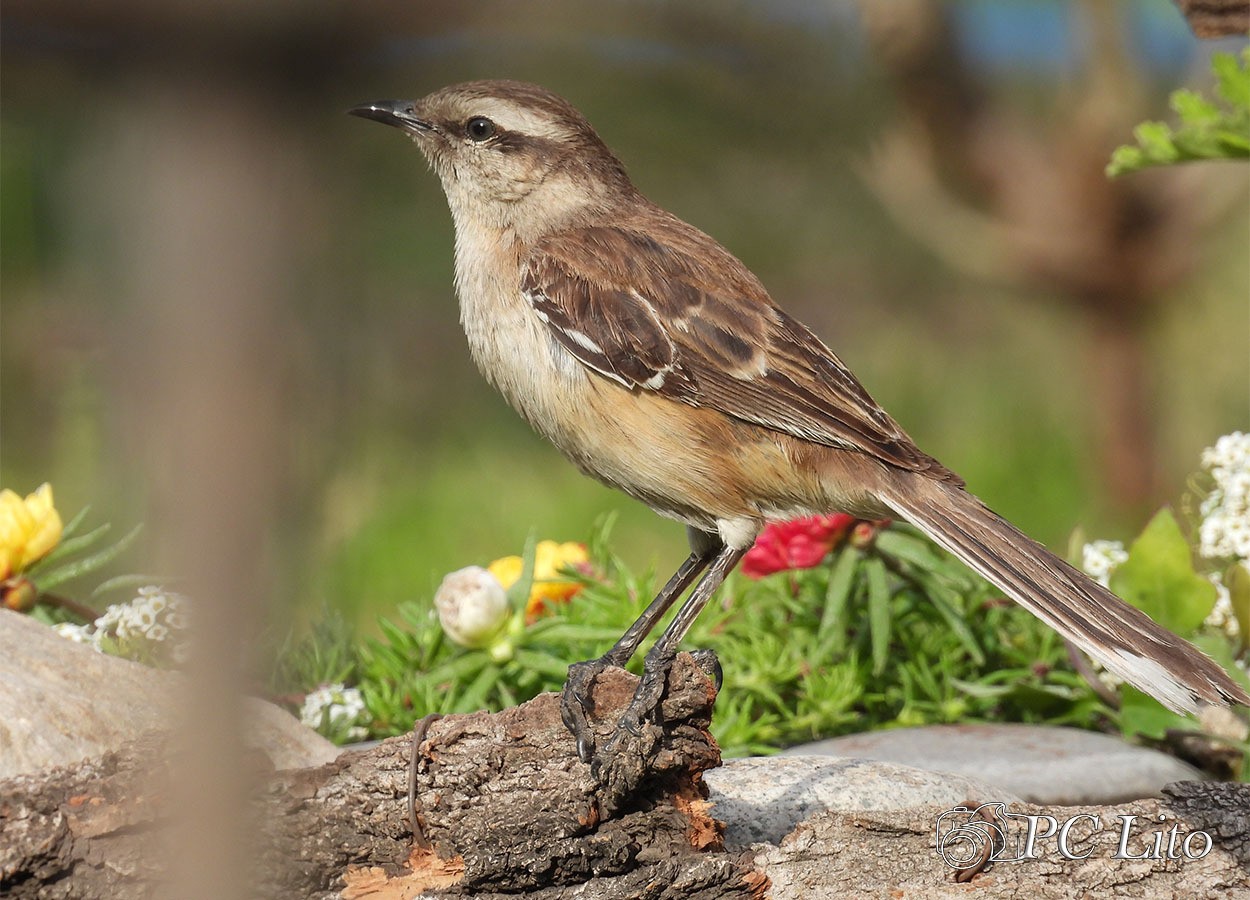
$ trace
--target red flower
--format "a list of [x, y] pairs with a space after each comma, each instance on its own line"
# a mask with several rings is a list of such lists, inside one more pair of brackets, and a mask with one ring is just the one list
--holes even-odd
[[780, 571], [814, 567], [820, 564], [830, 552], [847, 534], [856, 521], [852, 515], [839, 513], [830, 515], [814, 516], [769, 524], [758, 536], [753, 547], [744, 556], [741, 569], [747, 577], [758, 578]]

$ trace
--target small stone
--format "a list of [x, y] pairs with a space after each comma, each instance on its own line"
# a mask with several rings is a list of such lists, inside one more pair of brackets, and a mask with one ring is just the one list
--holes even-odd
[[[178, 720], [176, 712], [180, 694], [178, 673], [150, 668], [135, 662], [99, 653], [88, 645], [67, 640], [45, 624], [21, 614], [0, 610], [0, 757], [0, 779], [66, 765], [113, 750], [148, 731], [168, 728]], [[303, 768], [329, 762], [338, 756], [338, 748], [284, 710], [257, 698], [247, 699], [249, 719], [245, 734], [249, 746], [262, 751], [276, 769]]]
[[[932, 771], [964, 775], [994, 786], [994, 791], [1012, 793], [1029, 802], [1046, 805], [1104, 805], [1160, 796], [1163, 786], [1174, 781], [1205, 779], [1204, 774], [1189, 764], [1161, 752], [1129, 744], [1115, 736], [1072, 728], [1017, 724], [961, 724], [885, 730], [845, 736], [789, 748], [785, 755], [818, 755], [880, 760]], [[977, 799], [1003, 799], [997, 796]]]
[[711, 815], [726, 823], [725, 840], [727, 847], [739, 848], [760, 842], [776, 844], [803, 821], [821, 810], [854, 811], [901, 809], [924, 805], [955, 806], [970, 799], [1014, 801], [1013, 795], [961, 775], [939, 774], [887, 763], [858, 759], [832, 759], [825, 756], [789, 756], [726, 759], [721, 768], [706, 771], [703, 776], [713, 805]]

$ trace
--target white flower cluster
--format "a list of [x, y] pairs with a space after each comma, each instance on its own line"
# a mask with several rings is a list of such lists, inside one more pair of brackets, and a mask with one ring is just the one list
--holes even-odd
[[62, 623], [54, 627], [57, 633], [75, 642], [86, 643], [101, 651], [149, 662], [163, 656], [177, 665], [185, 663], [187, 655], [188, 600], [184, 597], [156, 586], [139, 587], [136, 597], [127, 603], [110, 605], [103, 614], [92, 623], [84, 625]]
[[80, 625], [67, 622], [63, 622], [52, 626], [54, 632], [67, 639], [77, 643], [92, 643], [91, 625]]
[[342, 682], [321, 686], [307, 694], [301, 708], [300, 717], [302, 723], [330, 737], [341, 736], [345, 740], [360, 740], [367, 736], [367, 729], [358, 724], [366, 709], [365, 702], [359, 689], [346, 687]]
[[1110, 578], [1117, 567], [1128, 559], [1128, 554], [1121, 541], [1096, 540], [1084, 545], [1082, 559], [1082, 568], [1092, 578], [1104, 587], [1108, 587]]
[[1205, 558], [1229, 558], [1250, 559], [1250, 434], [1236, 432], [1220, 437], [1214, 446], [1206, 449], [1202, 455], [1202, 464], [1214, 481], [1214, 487], [1199, 507], [1203, 518], [1199, 530], [1199, 551]]

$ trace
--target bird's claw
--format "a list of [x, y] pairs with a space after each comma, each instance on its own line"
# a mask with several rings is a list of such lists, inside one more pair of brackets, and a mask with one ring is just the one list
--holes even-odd
[[723, 669], [715, 652], [710, 649], [699, 649], [690, 653], [692, 659], [714, 684], [715, 690], [719, 693], [723, 685]]
[[594, 708], [593, 689], [598, 676], [614, 665], [611, 661], [602, 658], [576, 663], [570, 666], [567, 681], [561, 693], [561, 717], [566, 727], [575, 739], [579, 758], [585, 763], [591, 763], [595, 754], [595, 737], [589, 717]]

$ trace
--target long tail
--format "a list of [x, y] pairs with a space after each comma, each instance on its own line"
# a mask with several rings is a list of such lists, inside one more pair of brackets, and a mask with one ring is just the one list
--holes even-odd
[[1250, 705], [1250, 695], [1204, 653], [1165, 629], [1018, 530], [959, 486], [910, 472], [880, 493], [880, 498], [938, 543], [1112, 672], [1175, 711], [1194, 713], [1205, 703]]

